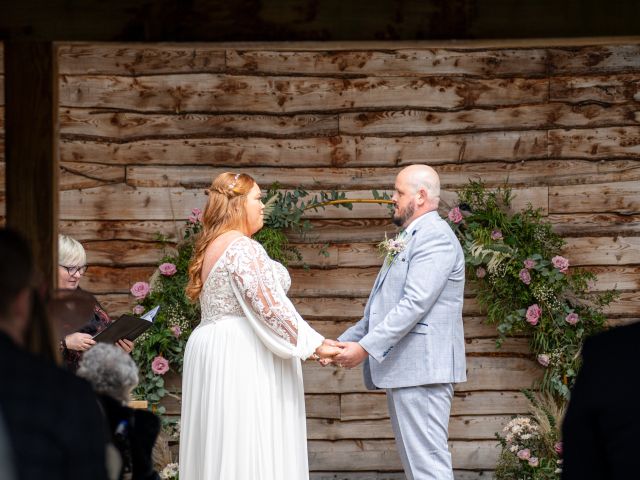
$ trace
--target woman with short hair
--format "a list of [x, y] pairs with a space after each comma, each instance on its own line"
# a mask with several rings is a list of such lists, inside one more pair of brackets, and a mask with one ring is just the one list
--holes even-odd
[[[60, 343], [64, 363], [69, 370], [75, 372], [83, 353], [95, 345], [94, 336], [104, 330], [112, 321], [109, 316], [96, 299], [93, 313], [85, 325], [75, 332], [65, 336]], [[87, 270], [86, 252], [83, 246], [75, 239], [66, 235], [59, 235], [58, 240], [59, 251], [58, 256], [58, 288], [72, 290], [78, 289], [80, 280]], [[133, 348], [133, 342], [126, 339], [119, 339], [117, 345], [129, 354]]]

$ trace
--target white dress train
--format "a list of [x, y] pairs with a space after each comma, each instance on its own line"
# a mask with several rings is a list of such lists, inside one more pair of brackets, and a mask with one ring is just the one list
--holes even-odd
[[230, 244], [212, 268], [200, 294], [201, 322], [191, 335], [186, 346], [183, 369], [181, 425], [179, 464], [180, 480], [305, 480], [309, 478], [307, 452], [306, 424], [303, 385], [300, 360], [311, 356], [324, 339], [299, 316], [286, 294], [291, 282], [286, 268], [270, 259], [260, 244], [246, 237], [240, 237]]

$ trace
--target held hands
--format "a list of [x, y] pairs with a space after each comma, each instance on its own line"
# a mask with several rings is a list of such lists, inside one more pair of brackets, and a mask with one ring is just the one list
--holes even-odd
[[369, 353], [357, 342], [338, 342], [337, 344], [341, 349], [340, 353], [334, 357], [333, 362], [338, 366], [350, 369], [356, 367], [366, 359]]
[[338, 342], [334, 340], [326, 339], [316, 351], [319, 363], [324, 366], [331, 364], [335, 364], [339, 367], [352, 368], [356, 367], [366, 359], [368, 355], [367, 351], [357, 342]]
[[338, 342], [329, 339], [325, 339], [321, 345], [316, 349], [315, 354], [317, 360], [324, 366], [325, 366], [333, 362], [334, 357], [341, 352], [341, 349], [337, 346]]

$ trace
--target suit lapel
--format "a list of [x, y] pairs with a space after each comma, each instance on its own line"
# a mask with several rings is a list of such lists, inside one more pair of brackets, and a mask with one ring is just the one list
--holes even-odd
[[[390, 262], [385, 262], [383, 267], [379, 273], [373, 288], [371, 297], [373, 296], [382, 285], [391, 267], [396, 260], [398, 256], [404, 254], [404, 250], [403, 252], [395, 256]], [[423, 223], [424, 218], [428, 216], [430, 212], [421, 217], [411, 228], [410, 236], [407, 241], [405, 251], [409, 248], [410, 244], [413, 240], [417, 231]]]

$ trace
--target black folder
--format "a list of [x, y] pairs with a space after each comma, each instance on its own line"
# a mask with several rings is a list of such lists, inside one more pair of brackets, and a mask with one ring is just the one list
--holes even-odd
[[111, 323], [102, 331], [93, 337], [95, 341], [107, 343], [114, 343], [121, 339], [134, 340], [147, 330], [152, 324], [156, 313], [159, 307], [155, 307], [142, 317], [138, 317], [127, 314], [122, 315], [119, 319]]

